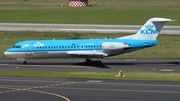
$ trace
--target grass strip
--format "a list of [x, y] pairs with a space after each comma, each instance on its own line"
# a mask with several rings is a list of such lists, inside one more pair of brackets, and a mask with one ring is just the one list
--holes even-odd
[[122, 73], [126, 76], [122, 77], [117, 77], [115, 76], [119, 73], [117, 72], [97, 72], [79, 71], [69, 71], [65, 72], [49, 71], [44, 70], [42, 71], [25, 70], [21, 70], [15, 69], [17, 70], [1, 70], [0, 72], [0, 76], [19, 77], [32, 77], [49, 78], [60, 78], [77, 79], [85, 79], [102, 80], [130, 80], [147, 81], [152, 81], [169, 82], [180, 82], [180, 77], [179, 79], [180, 73], [175, 73], [167, 72], [165, 73], [161, 72], [157, 72], [139, 71], [126, 71]]
[[167, 25], [180, 25], [179, 18], [180, 7], [178, 6], [105, 6], [85, 7], [81, 8], [77, 7], [64, 7], [48, 5], [0, 5], [0, 14], [1, 14], [0, 18], [0, 22], [3, 23], [46, 23], [67, 24], [102, 24], [131, 25], [142, 25], [149, 19], [153, 17], [161, 17], [170, 18], [178, 21], [171, 23], [167, 23]]

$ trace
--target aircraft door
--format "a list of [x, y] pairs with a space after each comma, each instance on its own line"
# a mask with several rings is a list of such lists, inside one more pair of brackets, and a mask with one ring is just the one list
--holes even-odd
[[26, 43], [25, 47], [26, 45], [26, 56], [31, 56], [32, 55], [31, 50], [31, 44], [30, 43]]

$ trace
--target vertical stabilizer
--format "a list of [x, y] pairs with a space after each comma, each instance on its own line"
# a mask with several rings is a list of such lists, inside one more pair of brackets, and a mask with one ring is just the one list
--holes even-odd
[[148, 20], [141, 28], [134, 36], [132, 39], [137, 39], [148, 40], [152, 40], [156, 39], [160, 32], [166, 22], [173, 21], [173, 20], [165, 18], [152, 18]]

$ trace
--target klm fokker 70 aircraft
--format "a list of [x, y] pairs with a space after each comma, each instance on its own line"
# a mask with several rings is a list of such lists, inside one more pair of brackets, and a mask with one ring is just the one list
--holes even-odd
[[148, 20], [136, 34], [117, 38], [113, 38], [109, 39], [110, 38], [100, 39], [87, 39], [67, 40], [32, 40], [22, 41], [17, 43], [12, 47], [5, 51], [4, 54], [13, 58], [19, 58], [24, 60], [23, 64], [27, 64], [26, 60], [24, 59], [31, 58], [70, 58], [74, 57], [79, 58], [86, 58], [85, 62], [89, 65], [93, 64], [92, 63], [91, 58], [101, 58], [105, 57], [118, 55], [121, 54], [138, 50], [149, 47], [156, 46], [158, 43], [157, 37], [165, 23], [166, 22], [173, 21], [173, 20], [165, 18], [152, 18]]

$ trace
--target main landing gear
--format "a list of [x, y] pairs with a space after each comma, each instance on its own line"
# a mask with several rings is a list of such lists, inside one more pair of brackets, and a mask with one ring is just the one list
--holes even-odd
[[21, 61], [22, 62], [23, 60], [23, 64], [27, 64], [27, 60], [26, 62], [25, 58], [17, 58], [17, 61]]
[[27, 61], [24, 61], [23, 64], [27, 64]]
[[88, 58], [85, 60], [86, 64], [90, 66], [91, 65], [93, 65], [93, 63], [91, 59], [89, 58]]

